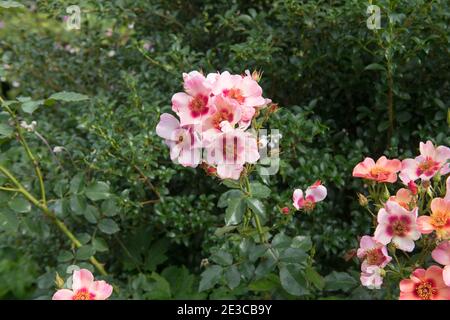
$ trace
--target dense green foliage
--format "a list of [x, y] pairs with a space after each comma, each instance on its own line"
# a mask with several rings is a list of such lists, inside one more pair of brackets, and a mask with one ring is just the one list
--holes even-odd
[[[118, 288], [116, 298], [156, 299], [161, 298], [345, 298], [394, 297], [397, 292], [370, 292], [360, 287], [357, 259], [344, 260], [345, 252], [357, 246], [357, 236], [369, 231], [371, 218], [359, 206], [355, 193], [363, 184], [351, 178], [352, 167], [366, 155], [409, 156], [416, 153], [419, 141], [430, 139], [438, 144], [449, 145], [450, 61], [450, 6], [447, 0], [399, 0], [371, 1], [382, 8], [382, 30], [367, 29], [366, 1], [277, 0], [273, 1], [189, 1], [137, 0], [93, 1], [81, 0], [82, 18], [81, 30], [65, 31], [62, 19], [71, 1], [22, 1], [26, 8], [0, 8], [0, 58], [1, 96], [6, 100], [19, 100], [14, 106], [20, 119], [37, 122], [37, 131], [52, 147], [63, 146], [63, 152], [53, 154], [45, 143], [34, 134], [24, 133], [42, 168], [49, 207], [76, 235], [83, 245], [76, 250], [40, 210], [16, 194], [0, 191], [0, 298], [50, 298], [54, 291], [56, 271], [65, 279], [68, 266], [76, 265], [94, 270], [88, 259], [94, 254], [109, 273], [106, 278]], [[280, 110], [270, 119], [269, 126], [282, 132], [280, 172], [268, 179], [253, 177], [253, 181], [269, 185], [271, 192], [262, 196], [266, 226], [283, 226], [271, 242], [283, 258], [273, 262], [268, 252], [258, 249], [257, 237], [242, 239], [222, 230], [228, 202], [219, 196], [230, 189], [199, 169], [184, 168], [170, 162], [167, 148], [155, 132], [159, 114], [170, 111], [170, 95], [181, 90], [181, 73], [196, 70], [242, 72], [246, 69], [264, 71], [261, 84], [265, 95], [279, 104]], [[39, 183], [23, 149], [13, 133], [8, 113], [2, 110], [0, 126], [0, 163], [9, 168], [33, 194], [39, 195]], [[279, 208], [290, 204], [293, 188], [305, 188], [319, 178], [328, 188], [328, 198], [309, 215], [301, 213], [287, 223]], [[289, 264], [290, 259], [297, 259], [301, 264]], [[61, 96], [51, 97], [56, 92], [67, 92]]]

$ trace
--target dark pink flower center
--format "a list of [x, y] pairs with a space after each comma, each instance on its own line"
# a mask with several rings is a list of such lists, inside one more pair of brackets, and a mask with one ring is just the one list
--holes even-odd
[[387, 233], [392, 236], [392, 235], [396, 236], [403, 237], [410, 231], [410, 225], [411, 221], [409, 217], [405, 216], [393, 216], [389, 217], [389, 225], [387, 229]]
[[191, 111], [191, 116], [195, 118], [196, 117], [207, 114], [209, 110], [208, 103], [208, 97], [201, 94], [199, 94], [193, 98], [190, 102], [189, 104], [189, 108]]
[[82, 288], [76, 292], [72, 298], [72, 300], [94, 300], [95, 296], [95, 294], [89, 292], [86, 288]]
[[423, 174], [430, 177], [432, 176], [439, 170], [440, 166], [439, 162], [434, 161], [431, 157], [426, 157], [426, 159], [424, 160], [418, 165], [416, 174], [419, 176]]
[[235, 100], [241, 104], [245, 101], [245, 97], [242, 95], [242, 91], [240, 89], [236, 88], [231, 88], [233, 89], [227, 89], [223, 90], [223, 93], [225, 96]]
[[366, 260], [369, 265], [381, 265], [386, 259], [386, 258], [383, 254], [381, 248], [376, 248], [366, 251]]

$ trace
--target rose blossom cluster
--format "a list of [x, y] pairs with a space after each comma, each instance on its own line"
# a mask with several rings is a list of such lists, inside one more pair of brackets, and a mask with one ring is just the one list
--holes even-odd
[[[419, 265], [426, 263], [425, 258], [431, 256], [439, 264], [445, 266], [432, 265], [425, 269], [420, 268], [413, 270], [414, 265], [408, 270], [412, 271], [410, 279], [405, 279], [400, 282], [400, 299], [431, 300], [442, 299], [450, 301], [450, 175], [445, 179], [449, 172], [450, 148], [443, 146], [435, 147], [431, 141], [420, 143], [420, 155], [412, 159], [405, 159], [401, 161], [397, 159], [387, 159], [384, 155], [375, 162], [372, 158], [365, 158], [363, 162], [356, 165], [353, 171], [353, 176], [366, 179], [369, 186], [369, 197], [360, 195], [360, 203], [370, 211], [368, 198], [373, 200], [378, 211], [375, 223], [375, 230], [372, 236], [366, 235], [361, 238], [357, 256], [362, 261], [361, 270], [361, 284], [371, 289], [379, 289], [386, 274], [385, 268], [389, 266], [392, 260], [388, 253], [395, 255], [396, 250], [405, 251], [405, 256], [416, 249], [416, 243], [420, 240], [419, 247], [422, 251], [419, 260], [415, 262]], [[397, 182], [398, 176], [405, 187], [399, 189], [394, 195], [390, 195], [388, 185]], [[397, 268], [408, 268], [408, 259], [405, 264]], [[391, 272], [396, 272], [396, 268], [392, 268]]]
[[255, 163], [260, 158], [256, 135], [248, 129], [259, 110], [267, 106], [272, 101], [262, 97], [262, 90], [257, 81], [260, 76], [256, 73], [250, 74], [248, 70], [244, 75], [235, 75], [228, 72], [218, 73], [211, 73], [206, 76], [198, 71], [183, 74], [184, 92], [175, 93], [172, 98], [172, 110], [176, 115], [165, 113], [161, 115], [160, 120], [156, 128], [156, 133], [163, 138], [170, 150], [170, 156], [171, 160], [186, 167], [196, 167], [202, 163], [207, 167], [209, 173], [217, 174], [221, 179], [239, 179], [246, 163]]

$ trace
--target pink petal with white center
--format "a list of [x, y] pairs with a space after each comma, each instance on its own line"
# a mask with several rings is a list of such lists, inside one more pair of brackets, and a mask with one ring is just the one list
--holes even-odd
[[105, 300], [110, 297], [113, 291], [113, 287], [109, 284], [102, 280], [103, 281], [95, 281], [92, 285], [90, 289], [95, 295], [95, 300]]
[[[450, 265], [448, 265], [444, 267], [443, 274], [443, 278], [444, 282], [446, 285], [446, 286], [450, 287]], [[450, 291], [450, 288], [449, 289]]]
[[202, 74], [197, 71], [193, 71], [188, 74], [184, 73], [183, 75], [184, 83], [184, 88], [187, 93], [192, 96], [195, 96], [199, 94], [208, 95], [210, 94], [211, 88], [210, 84], [206, 79], [203, 74]]
[[160, 121], [156, 127], [156, 131], [157, 135], [165, 139], [170, 140], [174, 140], [174, 133], [178, 128], [179, 130], [180, 125], [179, 121], [172, 115], [167, 113], [163, 113], [160, 117]]
[[426, 143], [420, 142], [420, 148], [419, 146], [420, 152], [420, 154], [425, 157], [430, 157], [433, 159], [435, 158], [436, 154], [436, 150], [432, 142], [428, 140]]
[[443, 265], [450, 265], [450, 240], [442, 242], [432, 251], [432, 256], [435, 261]]
[[405, 237], [401, 237], [395, 236], [392, 239], [392, 241], [396, 246], [399, 249], [403, 251], [410, 252], [412, 252], [414, 249], [414, 241], [409, 238]]
[[52, 300], [72, 300], [74, 293], [72, 290], [66, 289], [60, 289], [53, 295]]
[[441, 163], [445, 163], [446, 161], [450, 159], [450, 148], [449, 148], [445, 146], [438, 146], [436, 149], [436, 156], [435, 160]]
[[306, 190], [306, 197], [312, 196], [314, 198], [314, 202], [318, 202], [323, 200], [326, 198], [327, 194], [327, 189], [322, 185], [318, 185], [320, 186], [310, 187]]
[[238, 180], [243, 169], [243, 165], [223, 164], [219, 164], [217, 167], [217, 173], [219, 177], [223, 179], [227, 179]]
[[386, 210], [385, 208], [381, 208], [378, 212], [377, 217], [377, 222], [380, 224], [384, 224], [388, 223], [388, 220], [389, 214]]
[[192, 98], [192, 97], [187, 94], [183, 92], [178, 92], [180, 93], [175, 93], [172, 97], [172, 110], [177, 113], [181, 112], [180, 111], [180, 110], [187, 109]]
[[93, 275], [89, 270], [85, 269], [82, 269], [74, 271], [73, 276], [72, 288], [75, 292], [83, 288], [90, 288], [94, 280], [94, 276]]
[[374, 235], [374, 239], [384, 245], [386, 245], [391, 242], [392, 238], [392, 234], [391, 236], [387, 231], [387, 229], [388, 225], [381, 223], [376, 227], [376, 229]]
[[295, 189], [293, 195], [293, 205], [298, 211], [301, 207], [299, 205], [299, 200], [303, 200], [303, 191], [300, 189]]

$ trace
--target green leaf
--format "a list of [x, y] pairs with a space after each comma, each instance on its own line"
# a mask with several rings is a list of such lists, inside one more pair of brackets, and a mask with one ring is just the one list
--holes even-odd
[[80, 192], [83, 190], [84, 184], [84, 173], [77, 173], [72, 179], [70, 183], [70, 192], [74, 194], [82, 193]]
[[283, 232], [279, 232], [281, 233], [276, 234], [273, 239], [272, 238], [271, 244], [273, 248], [281, 249], [290, 247], [292, 243], [292, 238], [288, 236]]
[[105, 252], [109, 250], [106, 242], [104, 239], [96, 237], [92, 239], [92, 245], [96, 252]]
[[259, 199], [251, 198], [246, 198], [246, 201], [249, 207], [254, 213], [258, 215], [261, 220], [263, 220], [261, 222], [263, 225], [266, 219], [266, 213], [264, 205]]
[[45, 101], [44, 100], [40, 100], [36, 101], [31, 100], [29, 101], [23, 102], [21, 106], [22, 110], [26, 113], [31, 114], [41, 105], [43, 105]]
[[0, 1], [0, 7], [7, 8], [24, 8], [24, 4], [23, 6], [21, 3], [14, 1], [9, 0], [7, 1]]
[[299, 263], [297, 264], [304, 262], [308, 257], [308, 256], [303, 250], [296, 248], [287, 248], [287, 249], [281, 252], [279, 257], [280, 261], [288, 263]]
[[221, 237], [226, 234], [236, 229], [238, 227], [236, 226], [223, 226], [225, 227], [218, 228], [215, 230], [214, 235], [218, 237]]
[[263, 199], [267, 198], [270, 196], [271, 192], [270, 188], [258, 182], [254, 182], [250, 183], [251, 192], [253, 197]]
[[232, 265], [226, 270], [225, 275], [225, 279], [229, 288], [232, 289], [237, 288], [235, 287], [239, 286], [241, 280], [241, 276], [239, 271], [237, 267], [234, 265]]
[[279, 276], [282, 287], [286, 290], [289, 294], [297, 296], [302, 296], [308, 294], [308, 291], [306, 287], [306, 281], [304, 277], [302, 268], [295, 264], [282, 264], [280, 268]]
[[63, 91], [64, 92], [55, 93], [50, 96], [49, 99], [54, 100], [69, 102], [74, 102], [88, 100], [89, 98], [88, 96], [81, 94], [73, 92], [69, 92]]
[[100, 216], [100, 215], [97, 208], [91, 205], [88, 205], [84, 211], [83, 214], [86, 220], [91, 223], [97, 223], [97, 221]]
[[85, 197], [80, 195], [74, 195], [70, 197], [70, 208], [74, 214], [75, 213], [77, 215], [83, 215], [85, 212], [87, 206], [87, 202]]
[[249, 290], [256, 291], [270, 291], [274, 289], [280, 285], [280, 282], [278, 277], [274, 274], [268, 274], [268, 275], [260, 279], [254, 281], [249, 284]]
[[117, 207], [116, 200], [114, 199], [108, 199], [103, 202], [101, 206], [101, 210], [104, 215], [110, 217], [112, 217], [118, 214], [119, 212], [119, 208]]
[[310, 236], [297, 236], [293, 238], [292, 242], [291, 247], [301, 249], [306, 252], [312, 249], [312, 246], [313, 244]]
[[233, 180], [227, 179], [223, 180], [222, 183], [226, 186], [230, 188], [237, 189], [241, 188], [240, 187], [240, 184], [237, 182]]
[[76, 256], [75, 254], [76, 259], [81, 260], [86, 260], [88, 259], [95, 254], [95, 252], [94, 248], [90, 245], [83, 245], [83, 246], [79, 248], [76, 252]]
[[0, 212], [0, 230], [4, 230], [12, 232], [16, 232], [19, 226], [19, 220], [16, 213], [11, 211], [7, 208], [3, 208]]
[[212, 260], [218, 264], [223, 266], [227, 266], [232, 264], [233, 260], [233, 258], [231, 254], [225, 251], [217, 251], [219, 252], [215, 252], [211, 257], [211, 261]]
[[219, 199], [218, 204], [217, 206], [220, 208], [224, 208], [228, 206], [230, 200], [233, 199], [238, 198], [242, 198], [244, 195], [242, 191], [240, 190], [232, 189], [234, 190], [229, 190], [221, 195]]
[[94, 183], [87, 187], [85, 191], [86, 195], [90, 200], [95, 201], [103, 200], [108, 199], [111, 195], [109, 192], [110, 186], [104, 182], [99, 181]]
[[9, 208], [10, 208], [14, 211], [20, 213], [26, 213], [31, 211], [31, 204], [21, 196], [17, 196], [9, 201], [8, 204]]
[[7, 137], [11, 136], [14, 131], [12, 127], [10, 125], [3, 123], [1, 123], [0, 126], [0, 136], [3, 137]]
[[65, 250], [60, 252], [57, 258], [58, 262], [67, 262], [73, 259], [73, 255], [72, 252], [68, 251], [69, 250]]
[[211, 289], [212, 288], [219, 282], [222, 276], [223, 272], [223, 268], [221, 266], [215, 265], [211, 265], [213, 266], [210, 266], [201, 274], [201, 278], [199, 286], [199, 290], [200, 292]]
[[153, 271], [155, 271], [158, 266], [159, 265], [165, 262], [168, 258], [166, 254], [168, 250], [168, 243], [167, 239], [163, 238], [150, 245], [152, 246], [148, 249], [148, 254], [145, 263], [146, 270]]
[[377, 63], [373, 63], [368, 65], [367, 65], [364, 70], [378, 70], [385, 71], [385, 67]]
[[323, 277], [313, 268], [309, 266], [308, 266], [305, 271], [305, 275], [306, 279], [314, 285], [317, 289], [321, 290], [323, 289], [325, 285], [325, 281]]
[[153, 280], [148, 287], [148, 294], [147, 298], [150, 299], [157, 299], [166, 300], [171, 298], [171, 291], [169, 282], [166, 279], [155, 272], [152, 272], [152, 275], [149, 277]]
[[355, 278], [354, 278], [350, 275], [347, 273], [343, 272], [339, 272], [333, 271], [333, 272], [326, 276], [325, 279], [325, 290], [330, 291], [342, 290], [346, 292], [358, 285], [358, 283]]
[[113, 234], [119, 231], [120, 230], [119, 227], [116, 222], [111, 219], [107, 218], [101, 220], [98, 225], [99, 229], [104, 233], [109, 234]]
[[239, 224], [242, 220], [243, 215], [246, 209], [246, 206], [244, 200], [240, 198], [238, 199], [233, 199], [229, 200], [229, 204], [226, 210], [225, 215], [225, 222], [227, 226]]

